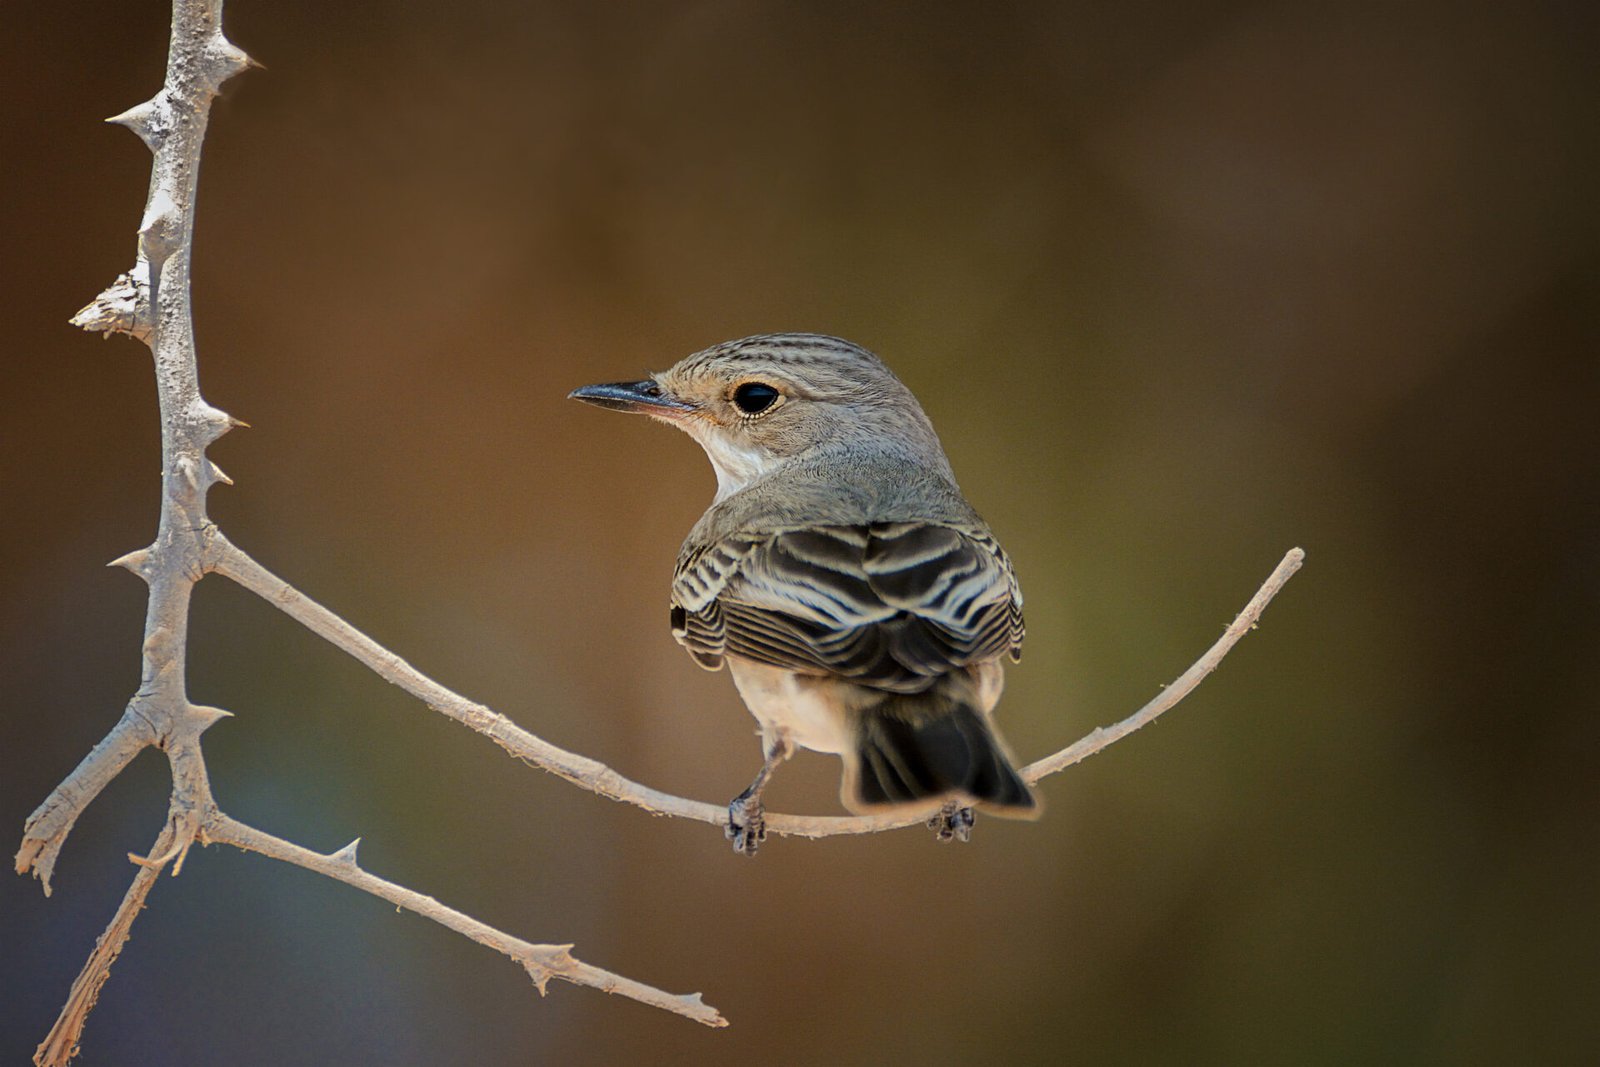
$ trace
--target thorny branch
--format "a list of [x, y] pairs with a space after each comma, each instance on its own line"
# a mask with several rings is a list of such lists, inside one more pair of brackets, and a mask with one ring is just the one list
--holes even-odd
[[[326, 856], [240, 823], [217, 809], [200, 742], [205, 730], [231, 712], [189, 703], [185, 681], [189, 599], [195, 582], [214, 570], [256, 593], [427, 705], [489, 737], [512, 754], [591, 791], [650, 811], [722, 825], [726, 807], [673, 796], [629, 780], [604, 764], [550, 744], [496, 712], [447, 689], [265, 569], [227, 540], [206, 515], [206, 493], [213, 484], [231, 481], [206, 455], [207, 447], [241, 422], [205, 402], [200, 393], [190, 310], [190, 262], [198, 166], [211, 103], [223, 81], [254, 64], [221, 33], [222, 0], [175, 0], [166, 81], [155, 97], [110, 120], [135, 131], [155, 155], [135, 265], [72, 320], [86, 330], [129, 334], [152, 347], [162, 426], [162, 497], [155, 542], [114, 561], [142, 578], [149, 587], [141, 683], [117, 724], [28, 819], [15, 869], [39, 877], [48, 896], [60, 849], [82, 810], [147, 746], [165, 751], [173, 779], [168, 818], [147, 857], [129, 856], [139, 866], [131, 886], [76, 982], [57, 1022], [34, 1056], [39, 1067], [66, 1064], [76, 1052], [87, 1017], [157, 877], [169, 864], [177, 875], [192, 844], [224, 843], [323, 874], [415, 912], [500, 952], [523, 966], [542, 993], [551, 977], [618, 994], [716, 1027], [727, 1022], [697, 994], [674, 995], [583, 963], [571, 955], [571, 946], [531, 944], [358, 867], [355, 842]], [[1255, 623], [1266, 605], [1303, 562], [1304, 552], [1293, 549], [1215, 645], [1159, 697], [1129, 717], [1023, 769], [1024, 778], [1033, 783], [1091, 755], [1146, 724], [1184, 698]], [[932, 808], [883, 816], [825, 817], [767, 814], [768, 830], [806, 838], [871, 832], [920, 823]]]
[[245, 825], [218, 812], [200, 829], [207, 842], [224, 843], [292, 864], [345, 883], [428, 918], [501, 953], [523, 966], [542, 995], [551, 977], [621, 995], [717, 1027], [728, 1025], [717, 1011], [704, 1003], [699, 993], [674, 995], [582, 962], [571, 956], [572, 945], [533, 944], [512, 936], [425, 896], [370, 874], [357, 865], [358, 838], [333, 854], [323, 855]]
[[567, 946], [536, 945], [505, 934], [424, 896], [360, 870], [352, 846], [327, 858], [238, 823], [217, 809], [200, 742], [203, 731], [231, 713], [189, 703], [185, 671], [190, 599], [194, 585], [216, 566], [220, 546], [228, 545], [206, 514], [206, 494], [212, 485], [231, 481], [206, 455], [207, 447], [241, 422], [202, 399], [190, 308], [190, 265], [198, 172], [211, 103], [223, 83], [254, 63], [221, 32], [222, 0], [174, 0], [167, 69], [163, 86], [153, 98], [109, 120], [134, 131], [154, 155], [146, 208], [139, 224], [136, 264], [72, 320], [87, 330], [131, 335], [152, 348], [162, 431], [162, 492], [157, 534], [152, 544], [114, 561], [145, 580], [149, 590], [140, 685], [117, 724], [28, 819], [15, 862], [18, 873], [34, 872], [48, 896], [58, 856], [79, 815], [142, 749], [154, 746], [166, 752], [172, 780], [168, 820], [147, 857], [129, 856], [139, 866], [130, 889], [82, 970], [54, 1027], [34, 1055], [39, 1067], [64, 1065], [76, 1054], [88, 1016], [158, 875], [170, 864], [177, 875], [193, 843], [223, 842], [314, 870], [391, 901], [500, 951], [521, 963], [542, 993], [551, 978], [614, 992], [718, 1028], [727, 1022], [697, 994], [677, 996], [578, 961]]

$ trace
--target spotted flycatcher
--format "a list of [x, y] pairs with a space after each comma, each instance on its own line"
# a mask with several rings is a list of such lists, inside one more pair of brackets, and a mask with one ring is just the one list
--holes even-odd
[[715, 500], [688, 535], [678, 557], [671, 594], [672, 633], [700, 666], [714, 671], [725, 665], [761, 729], [765, 763], [750, 787], [730, 804], [728, 834], [738, 852], [753, 853], [765, 834], [760, 797], [775, 767], [798, 746], [843, 757], [842, 803], [856, 813], [944, 800], [932, 823], [942, 839], [967, 836], [973, 807], [1011, 817], [1036, 817], [1041, 804], [1017, 771], [990, 718], [1003, 688], [1004, 658], [1018, 659], [1023, 638], [1022, 596], [1009, 559], [959, 489], [935, 432], [914, 396], [875, 355], [848, 341], [812, 333], [754, 336], [708, 348], [645, 380], [583, 387], [570, 396], [602, 407], [645, 414], [685, 431], [703, 446], [718, 476]]

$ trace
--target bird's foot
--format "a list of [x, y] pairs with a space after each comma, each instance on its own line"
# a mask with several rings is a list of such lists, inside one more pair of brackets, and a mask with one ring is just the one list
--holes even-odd
[[759, 797], [743, 794], [728, 805], [728, 824], [725, 830], [726, 837], [733, 842], [734, 852], [753, 857], [757, 852], [759, 845], [766, 837], [764, 809]]
[[944, 844], [956, 839], [964, 843], [969, 841], [975, 818], [974, 808], [962, 805], [955, 801], [948, 801], [927, 823], [928, 827], [933, 830], [938, 841]]

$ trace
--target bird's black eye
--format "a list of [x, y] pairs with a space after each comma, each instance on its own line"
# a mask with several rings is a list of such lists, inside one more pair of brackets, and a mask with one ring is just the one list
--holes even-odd
[[738, 387], [733, 394], [733, 402], [745, 415], [756, 415], [770, 408], [780, 395], [778, 390], [771, 386], [760, 382], [746, 382]]

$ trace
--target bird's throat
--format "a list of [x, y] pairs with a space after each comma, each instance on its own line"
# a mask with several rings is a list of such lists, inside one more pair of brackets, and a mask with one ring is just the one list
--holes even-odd
[[722, 435], [696, 435], [713, 466], [718, 482], [717, 492], [713, 503], [720, 503], [758, 479], [775, 467], [778, 461], [769, 452], [733, 441]]

